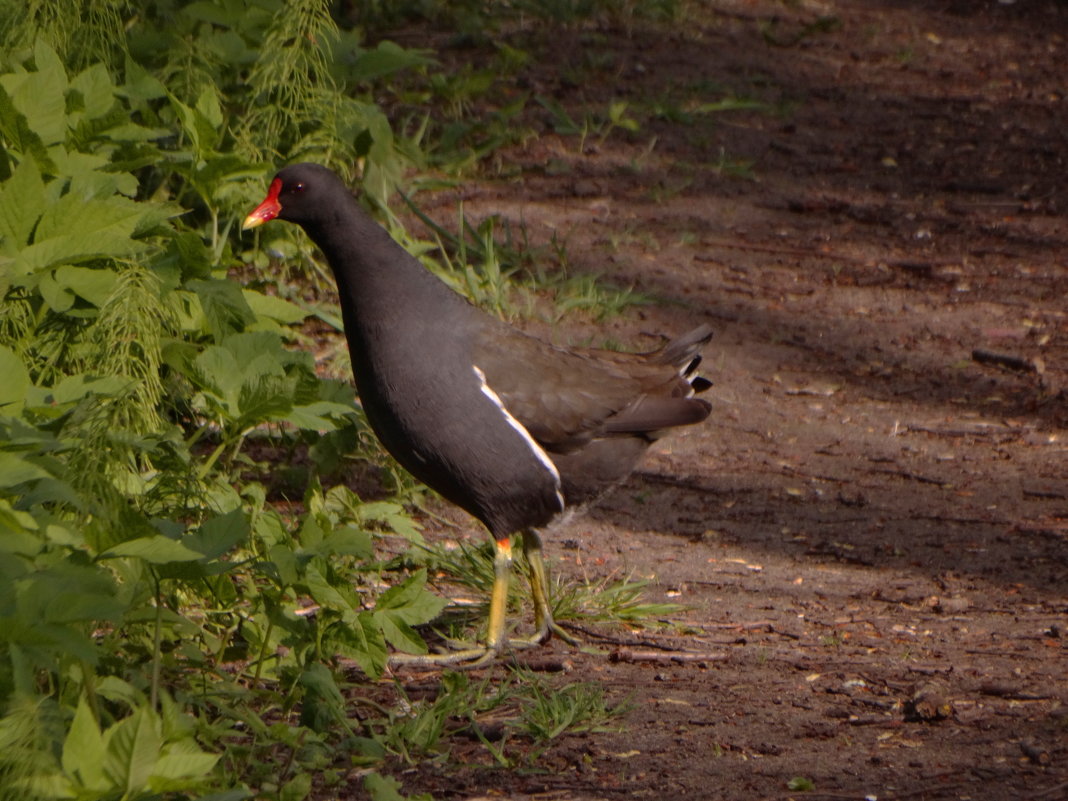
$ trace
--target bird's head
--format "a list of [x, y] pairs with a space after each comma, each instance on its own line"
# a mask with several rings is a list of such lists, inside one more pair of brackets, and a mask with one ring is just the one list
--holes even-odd
[[339, 190], [342, 198], [349, 195], [349, 191], [338, 176], [327, 168], [313, 163], [299, 163], [285, 167], [277, 173], [270, 185], [267, 196], [245, 219], [241, 229], [251, 229], [276, 218], [299, 224], [309, 223], [321, 219], [337, 201]]

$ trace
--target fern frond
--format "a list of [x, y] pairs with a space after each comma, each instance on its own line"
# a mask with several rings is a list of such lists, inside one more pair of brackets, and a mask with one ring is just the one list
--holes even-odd
[[286, 146], [299, 138], [304, 127], [331, 113], [339, 98], [338, 89], [331, 75], [326, 41], [337, 37], [338, 29], [331, 15], [329, 0], [294, 0], [281, 6], [275, 15], [264, 39], [259, 56], [248, 77], [248, 83], [252, 90], [250, 110], [238, 135], [239, 140], [254, 151], [249, 155], [280, 154]]

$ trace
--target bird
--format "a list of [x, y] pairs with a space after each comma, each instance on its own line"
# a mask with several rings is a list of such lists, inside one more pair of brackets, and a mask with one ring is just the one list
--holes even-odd
[[[651, 443], [673, 428], [701, 423], [711, 414], [712, 404], [694, 396], [712, 385], [696, 371], [713, 330], [703, 324], [652, 352], [637, 354], [598, 349], [558, 347], [526, 333], [479, 308], [454, 291], [405, 250], [364, 209], [344, 181], [329, 168], [312, 162], [284, 166], [272, 180], [266, 197], [243, 221], [245, 231], [277, 218], [300, 226], [324, 255], [335, 278], [357, 394], [369, 424], [386, 451], [413, 476], [482, 522], [494, 540], [494, 578], [485, 639], [477, 646], [445, 654], [407, 655], [411, 662], [480, 665], [507, 649], [542, 644], [556, 635], [570, 643], [576, 642], [553, 618], [540, 531], [569, 511], [589, 503], [628, 476]], [[506, 605], [515, 534], [520, 536], [529, 571], [536, 633], [528, 639], [506, 638]]]

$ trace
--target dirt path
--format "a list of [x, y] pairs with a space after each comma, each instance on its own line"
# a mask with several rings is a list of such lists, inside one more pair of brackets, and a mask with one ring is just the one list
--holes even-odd
[[[697, 662], [620, 662], [574, 653], [572, 679], [592, 679], [637, 702], [621, 733], [566, 737], [543, 757], [544, 772], [494, 771], [478, 746], [452, 753], [470, 766], [426, 764], [402, 776], [406, 792], [429, 790], [439, 799], [479, 797], [745, 799], [1067, 799], [1068, 795], [1068, 470], [1065, 461], [1068, 371], [1068, 5], [1047, 0], [811, 2], [718, 0], [680, 27], [570, 30], [552, 35], [553, 54], [529, 85], [577, 114], [619, 100], [661, 113], [633, 134], [614, 133], [604, 141], [555, 136], [548, 113], [537, 121], [544, 134], [511, 153], [508, 177], [468, 185], [463, 198], [468, 215], [502, 213], [545, 242], [556, 233], [576, 270], [593, 269], [674, 303], [629, 311], [602, 330], [576, 332], [642, 346], [706, 320], [718, 330], [707, 360], [715, 422], [665, 442], [630, 482], [569, 532], [578, 549], [548, 544], [556, 570], [593, 577], [623, 570], [657, 577], [653, 596], [687, 604], [693, 633], [635, 635], [707, 657]], [[766, 101], [775, 112], [700, 113], [726, 92]], [[788, 789], [794, 776], [812, 780], [811, 793]], [[975, 350], [1017, 360], [979, 364]]]

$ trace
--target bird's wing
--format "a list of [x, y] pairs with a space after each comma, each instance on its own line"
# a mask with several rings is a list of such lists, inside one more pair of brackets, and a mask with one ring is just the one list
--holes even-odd
[[664, 350], [649, 354], [629, 354], [598, 350], [563, 350], [507, 327], [500, 327], [479, 338], [474, 347], [474, 362], [510, 413], [530, 432], [531, 436], [550, 452], [567, 452], [581, 447], [593, 438], [612, 434], [651, 433], [674, 426], [697, 422], [708, 415], [707, 405], [687, 397], [693, 392], [677, 366], [659, 359]]

